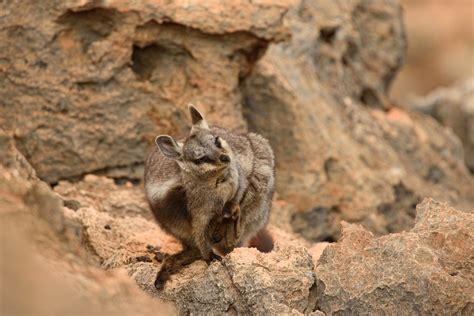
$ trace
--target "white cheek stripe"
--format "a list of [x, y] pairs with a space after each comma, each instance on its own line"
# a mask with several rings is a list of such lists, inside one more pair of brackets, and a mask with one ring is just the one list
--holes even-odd
[[177, 182], [175, 179], [171, 179], [163, 182], [148, 183], [146, 186], [146, 192], [148, 197], [150, 201], [155, 201], [161, 199], [166, 196], [166, 195], [172, 188], [176, 186]]
[[232, 150], [229, 145], [224, 139], [220, 138], [221, 144], [224, 149], [229, 152], [232, 152]]

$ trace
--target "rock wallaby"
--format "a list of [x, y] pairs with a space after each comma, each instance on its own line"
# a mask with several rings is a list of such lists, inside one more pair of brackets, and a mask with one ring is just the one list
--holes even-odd
[[156, 288], [162, 288], [169, 277], [183, 266], [199, 259], [210, 261], [218, 258], [212, 250], [213, 246], [220, 252], [226, 254], [237, 246], [250, 245], [264, 252], [272, 251], [273, 240], [264, 228], [267, 222], [274, 190], [274, 156], [268, 141], [255, 133], [237, 134], [223, 128], [209, 127], [201, 113], [190, 104], [189, 109], [192, 122], [191, 134], [182, 141], [176, 141], [169, 135], [159, 135], [155, 141], [157, 146], [148, 156], [145, 167], [145, 189], [150, 206], [157, 221], [164, 230], [178, 239], [183, 244], [183, 251], [165, 260], [155, 282]]

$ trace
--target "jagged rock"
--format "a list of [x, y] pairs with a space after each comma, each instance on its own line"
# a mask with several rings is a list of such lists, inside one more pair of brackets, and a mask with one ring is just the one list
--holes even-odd
[[152, 285], [157, 271], [156, 266], [151, 263], [136, 263], [129, 266], [129, 273], [137, 282], [141, 288], [154, 295], [158, 295], [173, 300], [182, 312], [247, 313], [255, 314], [302, 313], [306, 311], [311, 288], [314, 282], [312, 258], [304, 247], [298, 242], [285, 239], [277, 239], [277, 246], [273, 252], [266, 254], [262, 253], [252, 248], [237, 248], [220, 262], [214, 262], [209, 265], [202, 261], [198, 261], [185, 268], [181, 273], [174, 275], [166, 286], [163, 294], [158, 294]]
[[[69, 209], [66, 218], [77, 222], [83, 229], [82, 242], [90, 252], [97, 256], [103, 268], [112, 269], [125, 266], [130, 275], [142, 289], [153, 295], [174, 302], [182, 312], [235, 312], [242, 313], [285, 312], [298, 314], [304, 312], [308, 305], [310, 290], [314, 282], [313, 269], [313, 258], [306, 249], [307, 244], [302, 240], [275, 227], [271, 227], [271, 233], [277, 244], [276, 249], [269, 254], [263, 254], [254, 249], [239, 248], [224, 258], [222, 262], [215, 262], [208, 266], [204, 261], [197, 261], [172, 278], [165, 288], [164, 293], [158, 293], [153, 284], [161, 264], [149, 247], [159, 249], [160, 253], [170, 254], [178, 252], [181, 248], [178, 242], [163, 232], [156, 223], [141, 216], [125, 215], [103, 206], [110, 205], [109, 199], [114, 199], [113, 194], [105, 195], [106, 190], [121, 190], [124, 204], [140, 204], [141, 193], [134, 195], [128, 193], [135, 192], [136, 188], [132, 186], [117, 187], [112, 181], [105, 178], [87, 175], [85, 180], [74, 185], [69, 183], [60, 183], [55, 189], [63, 194], [79, 199], [84, 206], [75, 211]], [[276, 215], [288, 214], [288, 204], [277, 200], [273, 206]], [[272, 222], [284, 221], [284, 217], [276, 217]], [[137, 260], [142, 257], [148, 260]]]
[[453, 131], [461, 140], [464, 150], [464, 160], [469, 169], [474, 173], [474, 79], [470, 79], [460, 84], [447, 88], [441, 88], [434, 91], [425, 97], [414, 99], [409, 106], [410, 108], [430, 115], [444, 125], [450, 127]]
[[90, 175], [86, 175], [82, 181], [76, 182], [61, 181], [54, 187], [54, 191], [60, 194], [66, 205], [76, 210], [81, 207], [92, 207], [102, 212], [106, 212], [111, 215], [120, 217], [133, 216], [140, 216], [151, 220], [153, 217], [151, 212], [142, 187], [133, 185], [129, 182], [126, 182], [122, 185], [116, 185], [112, 179], [100, 176]]
[[[47, 251], [42, 256], [59, 266], [64, 280], [55, 285], [63, 293], [69, 293], [62, 283], [66, 280], [80, 286], [79, 297], [67, 295], [66, 311], [84, 296], [101, 297], [90, 307], [93, 312], [105, 308], [115, 310], [119, 307], [128, 313], [135, 310], [146, 315], [151, 309], [146, 306], [161, 306], [150, 302], [135, 291], [123, 275], [124, 268], [139, 287], [153, 296], [155, 300], [162, 299], [173, 302], [182, 313], [202, 313], [303, 314], [318, 315], [336, 312], [357, 313], [438, 313], [442, 312], [472, 314], [473, 281], [474, 219], [472, 214], [459, 212], [431, 200], [426, 200], [417, 207], [417, 219], [415, 227], [410, 231], [377, 238], [360, 226], [345, 224], [342, 241], [332, 244], [320, 243], [310, 246], [293, 235], [271, 226], [270, 231], [277, 243], [273, 252], [264, 254], [249, 248], [238, 248], [224, 258], [209, 265], [202, 261], [196, 261], [171, 278], [163, 292], [158, 292], [153, 285], [161, 260], [153, 256], [155, 248], [170, 254], [180, 250], [179, 244], [161, 231], [155, 223], [140, 216], [122, 215], [109, 209], [99, 210], [91, 206], [80, 207], [76, 210], [55, 205], [60, 198], [43, 184], [39, 199], [34, 188], [38, 181], [26, 182], [0, 166], [0, 222], [14, 218], [13, 214], [19, 214], [17, 218], [31, 226], [29, 234], [40, 241]], [[98, 183], [112, 188], [117, 185], [98, 177], [87, 176], [79, 191], [86, 197], [96, 190]], [[61, 214], [63, 228], [58, 230], [55, 220], [47, 216], [36, 217], [36, 214], [48, 214], [52, 209]], [[273, 204], [277, 214], [286, 214], [287, 204], [278, 201]], [[101, 266], [110, 270], [106, 275], [98, 269], [93, 257], [98, 258]], [[42, 305], [33, 304], [32, 311], [42, 310]], [[131, 204], [134, 198], [130, 195], [123, 196]], [[133, 186], [124, 186], [123, 190], [135, 191]], [[44, 301], [50, 303], [51, 295], [45, 294]], [[78, 250], [77, 245], [87, 248], [87, 252]], [[25, 221], [25, 215], [37, 219]], [[38, 288], [34, 280], [32, 290]], [[46, 210], [37, 212], [34, 207]], [[103, 204], [108, 205], [105, 195]], [[51, 252], [56, 253], [51, 261]], [[117, 287], [124, 290], [113, 291]]]
[[179, 243], [167, 235], [152, 221], [147, 220], [141, 217], [136, 217], [118, 218], [92, 208], [85, 207], [78, 210], [73, 217], [79, 221], [84, 228], [86, 237], [83, 241], [92, 253], [98, 256], [103, 267], [108, 269], [117, 267], [137, 261], [137, 257], [144, 256], [153, 256], [146, 247], [149, 245], [156, 246], [160, 246], [162, 251], [167, 252], [175, 252], [180, 249]]
[[328, 314], [336, 313], [347, 314], [450, 314], [471, 315], [474, 311], [474, 256], [474, 215], [452, 209], [445, 204], [426, 198], [417, 208], [416, 226], [408, 232], [393, 234], [377, 238], [359, 225], [344, 223], [341, 241], [330, 245], [325, 249], [315, 269], [317, 294], [317, 308]]
[[363, 224], [376, 234], [383, 234], [410, 229], [414, 222], [414, 207], [422, 198], [430, 196], [465, 210], [474, 204], [474, 181], [462, 163], [462, 148], [455, 136], [428, 117], [391, 107], [386, 98], [386, 92], [403, 59], [405, 43], [399, 1], [377, 1], [355, 0], [351, 1], [301, 1], [285, 17], [292, 33], [292, 40], [271, 44], [265, 54], [255, 65], [250, 75], [242, 79], [243, 109], [250, 130], [256, 131], [268, 138], [277, 156], [277, 191], [282, 199], [294, 205], [298, 213], [293, 214], [291, 221], [294, 230], [310, 241], [337, 240], [340, 230], [338, 222], [342, 220]]
[[62, 179], [79, 178], [84, 174], [94, 172], [122, 177], [124, 170], [128, 170], [125, 176], [140, 179], [143, 175], [130, 169], [141, 170], [146, 153], [158, 133], [181, 134], [190, 126], [186, 112], [186, 104], [191, 101], [207, 114], [208, 119], [227, 127], [245, 128], [240, 105], [239, 78], [245, 75], [269, 42], [285, 38], [287, 34], [283, 19], [292, 0], [282, 0], [270, 3], [239, 1], [224, 6], [217, 2], [107, 1], [49, 1], [40, 5], [33, 1], [1, 2], [0, 7], [1, 23], [0, 40], [0, 93], [3, 103], [0, 109], [0, 126], [14, 134], [17, 148], [33, 166], [40, 178], [52, 183]]
[[[62, 214], [57, 202], [59, 198], [46, 184], [33, 179], [26, 180], [18, 173], [0, 166], [0, 255], [2, 262], [0, 266], [0, 298], [2, 302], [0, 306], [0, 315], [37, 315], [41, 314], [56, 315], [156, 315], [157, 309], [165, 314], [176, 313], [173, 307], [156, 298], [152, 299], [140, 290], [128, 276], [124, 268], [106, 272], [92, 260], [90, 253], [85, 252], [83, 247], [77, 248], [75, 236], [69, 235], [72, 231], [66, 214]], [[64, 219], [58, 230], [57, 216]], [[53, 212], [60, 214], [52, 216]]]
[[330, 243], [326, 242], [320, 242], [312, 245], [308, 250], [310, 254], [311, 254], [313, 258], [313, 262], [317, 263], [323, 252]]

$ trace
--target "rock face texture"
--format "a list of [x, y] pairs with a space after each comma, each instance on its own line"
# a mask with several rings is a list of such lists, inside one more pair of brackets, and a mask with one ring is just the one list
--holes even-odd
[[[302, 313], [308, 309], [310, 290], [314, 283], [313, 257], [318, 255], [318, 249], [313, 255], [306, 248], [307, 243], [274, 227], [271, 231], [277, 243], [275, 250], [269, 254], [263, 254], [254, 249], [238, 248], [219, 262], [215, 262], [208, 266], [204, 261], [198, 261], [190, 265], [180, 274], [173, 277], [162, 293], [157, 292], [153, 285], [158, 270], [162, 261], [167, 255], [181, 250], [179, 243], [159, 229], [147, 213], [136, 212], [124, 215], [121, 210], [125, 207], [121, 204], [113, 204], [115, 192], [119, 192], [128, 209], [137, 210], [144, 199], [144, 193], [131, 186], [117, 186], [110, 179], [89, 175], [81, 182], [74, 184], [62, 182], [54, 188], [63, 199], [73, 206], [80, 204], [78, 210], [67, 209], [64, 216], [81, 228], [81, 241], [98, 260], [101, 266], [106, 269], [126, 268], [129, 274], [143, 290], [154, 296], [173, 301], [181, 312], [200, 312], [275, 313], [287, 312]], [[282, 213], [282, 203], [277, 201], [273, 206], [277, 213]], [[106, 192], [113, 193], [106, 196]]]
[[[102, 308], [112, 313], [124, 308], [126, 314], [135, 310], [137, 316], [158, 309], [164, 314], [173, 309], [158, 298], [173, 301], [180, 312], [294, 313], [299, 314], [308, 310], [314, 279], [314, 262], [303, 241], [276, 228], [270, 230], [276, 241], [276, 249], [268, 254], [259, 253], [256, 249], [244, 248], [237, 249], [222, 260], [208, 265], [202, 261], [195, 262], [173, 277], [163, 292], [158, 293], [153, 285], [160, 264], [166, 255], [180, 250], [180, 245], [158, 228], [154, 222], [137, 213], [124, 215], [121, 211], [122, 206], [112, 203], [114, 195], [103, 198], [99, 194], [108, 191], [128, 192], [122, 196], [131, 209], [138, 209], [145, 193], [137, 197], [132, 195], [136, 188], [130, 186], [118, 187], [108, 179], [90, 175], [74, 189], [65, 190], [69, 196], [57, 195], [42, 182], [35, 180], [25, 181], [0, 166], [0, 227], [14, 227], [23, 222], [25, 233], [34, 233], [33, 245], [46, 253], [35, 259], [53, 266], [71, 282], [78, 282], [80, 286], [79, 296], [66, 299], [55, 290], [44, 296], [45, 302], [30, 307], [34, 311], [45, 308], [50, 304], [53, 311], [64, 310], [64, 314], [73, 314], [73, 307], [102, 289], [97, 282], [104, 282], [105, 289], [97, 303], [83, 312], [101, 312]], [[21, 252], [24, 246], [16, 244], [16, 235], [10, 230], [2, 230], [2, 245], [14, 237], [15, 242], [5, 249], [6, 254]], [[17, 290], [27, 292], [26, 299], [31, 299], [41, 291], [36, 284], [27, 291], [21, 286]], [[156, 302], [148, 303], [149, 299], [129, 282], [136, 280], [139, 287], [155, 297]], [[59, 282], [50, 285], [68, 293], [70, 283]], [[20, 270], [12, 281], [28, 279], [26, 271]], [[10, 312], [18, 307], [13, 303], [1, 310]], [[70, 198], [79, 194], [89, 199], [80, 201]], [[62, 191], [70, 184], [62, 183], [55, 190]], [[53, 278], [54, 273], [45, 268], [46, 277]], [[125, 278], [124, 269], [132, 279]], [[108, 292], [118, 287], [119, 292]], [[65, 302], [54, 302], [55, 297]], [[129, 300], [134, 297], [138, 298], [136, 302]], [[110, 300], [106, 304], [101, 300]], [[108, 271], [101, 271], [100, 266]], [[36, 280], [34, 275], [28, 277]], [[51, 290], [49, 286], [44, 291]]]
[[[0, 290], [10, 305], [0, 307], [0, 314], [43, 312], [62, 315], [93, 314], [153, 315], [163, 313], [295, 314], [321, 314], [473, 313], [473, 242], [474, 180], [465, 167], [461, 143], [453, 133], [428, 116], [393, 107], [385, 95], [404, 58], [405, 38], [399, 1], [340, 0], [334, 1], [284, 0], [230, 1], [125, 1], [55, 1], [4, 1], [0, 3], [0, 222], [1, 259], [8, 258], [8, 265], [0, 265], [1, 277], [12, 291]], [[156, 135], [168, 133], [178, 137], [190, 127], [184, 106], [190, 101], [200, 108], [213, 125], [259, 132], [270, 140], [277, 157], [277, 190], [269, 225], [276, 247], [268, 255], [251, 248], [238, 248], [221, 260], [208, 264], [199, 260], [187, 266], [158, 293], [152, 283], [165, 257], [180, 251], [181, 245], [158, 227], [151, 216], [141, 184], [143, 161]], [[34, 263], [23, 269], [13, 259]], [[341, 241], [341, 220], [357, 224], [344, 224]]]
[[137, 2], [115, 1], [102, 2], [92, 1], [52, 1], [39, 5], [33, 0], [0, 3], [1, 20], [0, 43], [0, 93], [2, 100], [0, 111], [0, 127], [13, 131], [18, 148], [35, 168], [40, 178], [50, 182], [79, 176], [95, 171], [140, 178], [145, 154], [157, 133], [179, 134], [189, 126], [185, 110], [186, 103], [192, 102], [205, 111], [209, 118], [215, 118], [223, 126], [241, 128], [246, 126], [241, 113], [238, 79], [248, 73], [249, 68], [264, 50], [269, 41], [284, 38], [286, 34], [282, 19], [288, 8], [289, 1], [278, 1], [253, 5], [245, 1], [233, 1], [231, 5], [222, 6], [219, 2], [181, 1], [171, 3], [151, 1]]
[[403, 59], [405, 42], [398, 1], [302, 1], [286, 16], [292, 36], [291, 40], [270, 45], [266, 53], [256, 64], [252, 72], [242, 83], [244, 116], [248, 122], [249, 129], [259, 132], [270, 140], [277, 158], [277, 190], [283, 199], [295, 204], [297, 212], [292, 221], [293, 229], [311, 241], [334, 240], [339, 236], [338, 222], [342, 220], [361, 223], [377, 234], [406, 230], [414, 224], [414, 206], [424, 197], [431, 196], [464, 209], [473, 204], [474, 181], [462, 163], [462, 148], [456, 137], [429, 118], [392, 107], [386, 96], [386, 92]]
[[42, 180], [54, 184], [62, 180], [77, 180], [90, 173], [112, 177], [118, 181], [141, 181], [144, 157], [158, 134], [181, 135], [190, 126], [184, 107], [189, 101], [203, 110], [212, 124], [243, 130], [257, 131], [269, 139], [277, 156], [277, 190], [283, 199], [293, 205], [294, 215], [290, 222], [295, 231], [311, 241], [331, 241], [339, 238], [339, 220], [361, 223], [377, 234], [407, 230], [413, 225], [414, 207], [423, 197], [430, 196], [466, 210], [473, 202], [474, 183], [462, 163], [462, 152], [458, 139], [426, 117], [392, 108], [386, 93], [404, 58], [405, 38], [399, 1], [312, 1], [280, 0], [276, 1], [236, 1], [224, 6], [218, 1], [131, 2], [123, 1], [50, 1], [40, 6], [31, 1], [1, 3], [0, 86], [0, 125]]
[[[5, 315], [127, 315], [156, 315], [157, 310], [167, 315], [177, 313], [173, 306], [156, 298], [151, 298], [136, 287], [124, 268], [106, 271], [100, 268], [95, 257], [83, 245], [89, 240], [86, 236], [86, 226], [70, 217], [71, 210], [63, 207], [60, 199], [46, 184], [36, 180], [27, 181], [17, 173], [17, 169], [10, 169], [0, 166], [0, 255], [2, 259], [0, 267], [0, 299], [0, 314]], [[88, 232], [98, 232], [89, 227]]]
[[427, 199], [417, 206], [416, 226], [410, 231], [377, 238], [360, 226], [352, 224], [344, 224], [341, 241], [326, 248], [315, 269], [318, 308], [327, 314], [337, 313], [349, 314], [446, 314], [471, 315], [474, 311], [474, 214], [456, 211], [444, 204]]
[[[238, 248], [230, 254], [221, 262], [214, 262], [208, 266], [202, 261], [195, 262], [185, 269], [181, 274], [174, 276], [161, 295], [174, 299], [181, 312], [223, 312], [243, 314], [267, 314], [290, 313], [300, 314], [308, 310], [309, 299], [314, 279], [312, 258], [304, 247], [297, 243], [281, 240], [273, 253], [263, 254], [254, 249]], [[144, 290], [156, 295], [156, 291], [152, 285], [156, 276], [156, 269], [152, 263], [137, 263], [129, 266], [131, 275]]]
[[54, 190], [62, 196], [66, 207], [76, 210], [82, 207], [92, 207], [102, 212], [123, 218], [130, 216], [141, 216], [148, 219], [152, 219], [153, 215], [151, 213], [142, 188], [138, 186], [134, 186], [131, 182], [127, 181], [120, 185], [115, 184], [113, 179], [91, 175], [86, 175], [82, 181], [74, 183], [66, 181], [60, 181]]
[[449, 88], [437, 89], [425, 97], [416, 99], [409, 105], [410, 108], [432, 116], [442, 124], [451, 128], [455, 134], [459, 137], [463, 145], [465, 163], [472, 173], [474, 173], [474, 78]]
[[[2, 311], [18, 310], [21, 305], [23, 312], [45, 310], [72, 315], [79, 310], [85, 313], [124, 313], [128, 315], [150, 315], [158, 310], [174, 313], [162, 300], [173, 302], [179, 312], [221, 313], [310, 314], [354, 313], [381, 314], [401, 313], [472, 314], [474, 305], [474, 257], [474, 214], [457, 211], [442, 203], [427, 199], [417, 206], [416, 225], [411, 231], [378, 237], [358, 225], [345, 223], [343, 227], [342, 239], [336, 243], [319, 243], [311, 245], [295, 236], [273, 226], [270, 230], [276, 242], [275, 250], [265, 255], [252, 248], [238, 248], [223, 259], [209, 264], [198, 260], [173, 277], [162, 292], [157, 292], [152, 284], [162, 261], [167, 254], [179, 251], [180, 245], [160, 230], [155, 223], [138, 213], [123, 215], [122, 206], [112, 203], [114, 197], [89, 198], [101, 195], [100, 188], [105, 187], [105, 191], [123, 191], [124, 201], [134, 209], [138, 209], [143, 196], [133, 197], [135, 187], [110, 183], [108, 178], [92, 176], [68, 190], [69, 198], [56, 194], [38, 180], [25, 181], [10, 171], [0, 167], [0, 215], [2, 256], [35, 263], [34, 271], [40, 271], [45, 280], [38, 280], [38, 276], [12, 265], [2, 266], [2, 275], [12, 275], [10, 289], [20, 297], [29, 300], [41, 293], [41, 299], [30, 305], [15, 304], [14, 295], [6, 294], [1, 295], [14, 301]], [[89, 199], [76, 209], [63, 206], [61, 201], [69, 201], [69, 205], [75, 205], [70, 197], [80, 193]], [[34, 236], [33, 247], [42, 254], [30, 259], [31, 251], [26, 253], [25, 236]], [[282, 201], [275, 201], [274, 206], [275, 214], [284, 214]], [[131, 284], [132, 280], [153, 298], [147, 297]], [[18, 231], [11, 227], [21, 227], [26, 234], [17, 240]], [[60, 192], [69, 184], [61, 183], [55, 190]], [[83, 299], [94, 302], [86, 308]], [[62, 276], [61, 280], [56, 279], [58, 271]], [[36, 282], [48, 283], [45, 287]], [[70, 288], [74, 283], [76, 290]]]

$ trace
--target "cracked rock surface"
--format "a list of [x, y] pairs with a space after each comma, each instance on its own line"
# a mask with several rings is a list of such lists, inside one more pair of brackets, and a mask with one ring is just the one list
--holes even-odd
[[138, 315], [156, 315], [156, 310], [160, 310], [163, 314], [173, 314], [177, 311], [172, 305], [156, 298], [151, 298], [136, 287], [135, 282], [129, 278], [124, 267], [106, 271], [100, 267], [99, 259], [84, 247], [89, 240], [86, 229], [97, 234], [95, 227], [87, 226], [86, 222], [82, 222], [72, 219], [70, 215], [71, 210], [62, 206], [61, 199], [44, 183], [34, 180], [27, 181], [14, 170], [10, 170], [0, 165], [0, 278], [1, 282], [0, 291], [1, 302], [0, 315], [123, 315], [127, 316]]
[[14, 132], [17, 147], [36, 170], [39, 177], [49, 182], [81, 176], [87, 173], [95, 172], [141, 179], [144, 154], [158, 133], [183, 133], [189, 126], [184, 106], [191, 102], [206, 112], [209, 119], [218, 119], [221, 125], [233, 128], [244, 128], [246, 124], [241, 115], [238, 81], [265, 49], [269, 42], [285, 38], [287, 33], [283, 20], [291, 1], [232, 2], [232, 5], [223, 5], [217, 1], [181, 1], [169, 3], [165, 1], [48, 1], [40, 5], [35, 1], [3, 2], [0, 6], [1, 18], [0, 41], [0, 92], [3, 104], [0, 108], [0, 127]]
[[[319, 315], [330, 314], [473, 314], [474, 180], [463, 162], [462, 144], [454, 133], [427, 115], [394, 107], [386, 94], [404, 58], [405, 37], [399, 0], [303, 0], [205, 1], [189, 0], [167, 1], [18, 0], [0, 2], [0, 295], [7, 305], [0, 305], [0, 313], [64, 315], [90, 314], [109, 315], [203, 314], [207, 313]], [[256, 131], [269, 139], [277, 158], [277, 189], [268, 226], [277, 247], [267, 255], [250, 248], [238, 248], [218, 262], [195, 261], [173, 277], [159, 293], [152, 284], [165, 257], [181, 250], [181, 244], [163, 232], [154, 221], [145, 198], [142, 180], [144, 160], [157, 134], [170, 134], [178, 138], [189, 130], [185, 104], [194, 103], [212, 124], [241, 131]], [[464, 91], [444, 93], [455, 103], [464, 100]]]
[[[195, 262], [173, 277], [160, 296], [171, 298], [175, 301], [180, 310], [184, 312], [226, 312], [243, 314], [248, 313], [302, 313], [307, 309], [310, 290], [314, 282], [313, 261], [306, 248], [296, 243], [289, 243], [279, 240], [275, 251], [268, 254], [263, 254], [254, 249], [238, 248], [220, 262], [211, 263], [209, 267], [202, 261]], [[151, 263], [136, 263], [129, 266], [129, 273], [145, 291], [156, 294], [156, 290], [152, 286], [156, 273], [156, 267]]]
[[474, 214], [461, 212], [431, 199], [425, 199], [417, 208], [416, 224], [410, 231], [380, 237], [376, 237], [365, 229], [357, 225], [344, 223], [341, 241], [328, 246], [321, 257], [315, 269], [318, 308], [325, 313], [360, 314], [448, 314], [469, 315], [474, 312]]
[[[141, 297], [129, 281], [134, 280], [139, 287], [153, 297], [142, 300], [170, 301], [180, 313], [199, 312], [222, 312], [235, 314], [262, 313], [314, 314], [351, 313], [445, 313], [468, 315], [472, 313], [474, 292], [473, 280], [474, 218], [473, 213], [461, 212], [431, 199], [426, 199], [417, 206], [416, 224], [410, 231], [377, 237], [359, 225], [344, 223], [341, 240], [336, 243], [324, 243], [310, 244], [296, 236], [271, 225], [269, 229], [277, 244], [272, 253], [264, 254], [252, 248], [238, 248], [220, 261], [215, 261], [208, 265], [202, 261], [194, 262], [172, 277], [162, 293], [155, 290], [153, 282], [162, 261], [167, 254], [179, 251], [181, 245], [161, 231], [154, 222], [140, 215], [124, 217], [119, 211], [121, 206], [113, 206], [108, 211], [98, 210], [105, 205], [110, 205], [106, 197], [95, 200], [97, 208], [86, 205], [75, 210], [61, 205], [63, 198], [36, 180], [24, 181], [2, 166], [0, 186], [0, 222], [4, 225], [17, 225], [20, 221], [27, 231], [34, 231], [34, 248], [47, 250], [38, 258], [56, 267], [68, 282], [59, 282], [60, 288], [69, 286], [68, 281], [75, 280], [80, 286], [78, 301], [100, 289], [96, 282], [106, 279], [106, 287], [115, 288], [117, 283], [131, 295]], [[89, 176], [83, 183], [77, 183], [78, 190], [88, 197], [93, 192], [100, 195], [95, 184], [111, 181], [103, 177]], [[101, 300], [121, 299], [122, 292], [103, 294], [94, 308], [103, 308]], [[105, 190], [133, 190], [137, 188], [110, 184]], [[273, 206], [276, 215], [285, 213], [279, 210], [285, 204], [277, 200]], [[126, 301], [132, 312], [137, 302]], [[144, 307], [135, 307], [140, 310], [149, 310]], [[130, 198], [129, 203], [139, 203]]]
[[340, 227], [338, 223], [342, 220], [363, 225], [378, 235], [410, 229], [414, 224], [416, 204], [426, 197], [432, 197], [463, 210], [470, 210], [474, 202], [474, 182], [463, 162], [462, 145], [456, 136], [429, 117], [392, 106], [386, 93], [404, 58], [405, 39], [399, 2], [394, 0], [382, 1], [300, 1], [285, 17], [292, 36], [290, 40], [272, 44], [241, 84], [243, 95], [243, 112], [249, 128], [268, 138], [275, 152], [277, 169], [277, 191], [282, 199], [295, 206], [291, 222], [294, 231], [310, 241], [334, 241], [340, 237]]

